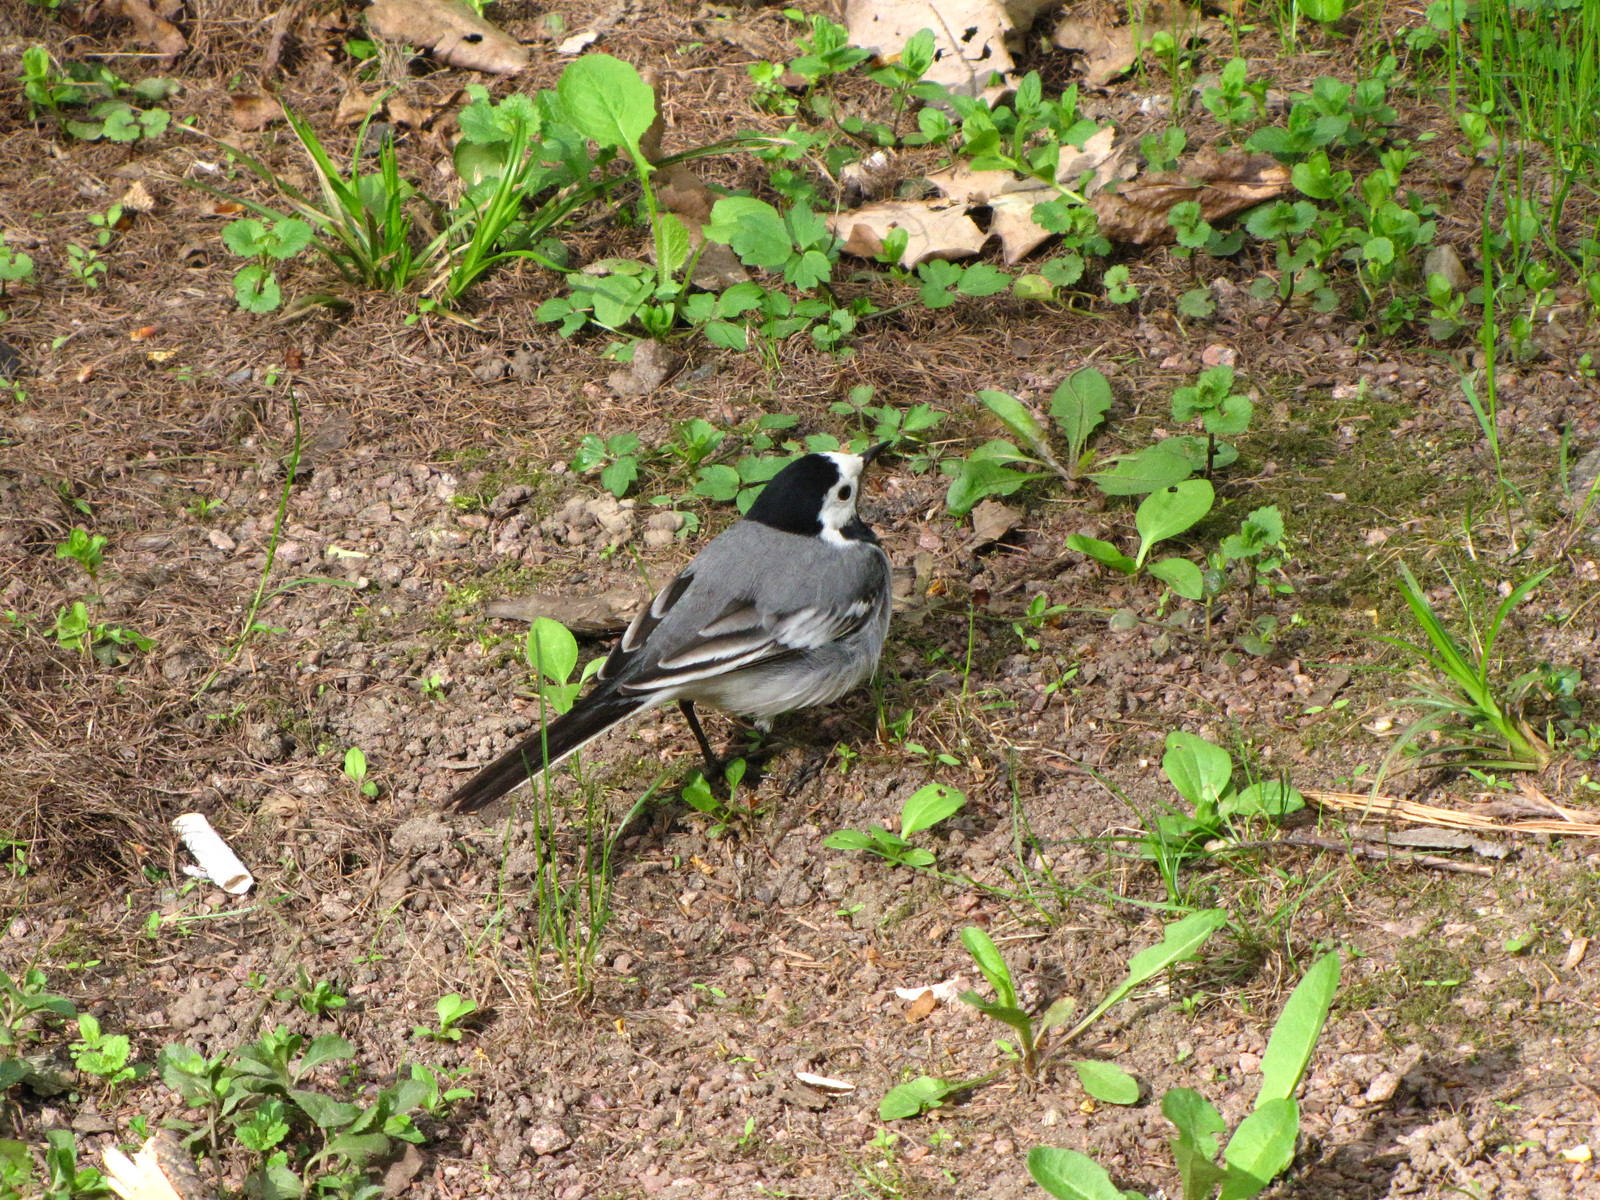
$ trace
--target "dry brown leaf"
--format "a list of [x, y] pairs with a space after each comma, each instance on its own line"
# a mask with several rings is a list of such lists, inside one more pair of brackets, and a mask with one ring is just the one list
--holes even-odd
[[156, 200], [142, 181], [134, 180], [117, 203], [125, 210], [141, 213], [149, 213], [155, 208]]
[[1110, 240], [1141, 245], [1160, 245], [1172, 242], [1176, 237], [1167, 217], [1176, 203], [1199, 201], [1204, 219], [1214, 222], [1281, 194], [1290, 186], [1290, 170], [1266, 155], [1251, 155], [1238, 150], [1219, 154], [1203, 151], [1186, 168], [1154, 174], [1137, 183], [1125, 183], [1116, 191], [1103, 191], [1091, 200], [1099, 220], [1100, 232]]
[[928, 259], [954, 259], [971, 257], [979, 253], [989, 236], [967, 214], [965, 203], [940, 204], [929, 202], [890, 201], [828, 217], [829, 228], [837, 236], [845, 237], [844, 252], [861, 257], [873, 257], [882, 252], [883, 238], [895, 229], [904, 229], [909, 237], [899, 264], [909, 269]]
[[1114, 25], [1094, 17], [1064, 16], [1052, 33], [1052, 42], [1060, 48], [1080, 51], [1084, 56], [1085, 83], [1099, 88], [1131, 69], [1138, 59], [1140, 40], [1147, 41], [1154, 32], [1169, 32], [1181, 45], [1193, 39], [1212, 40], [1225, 28], [1217, 21], [1202, 17], [1198, 11], [1181, 4], [1158, 4], [1143, 8], [1138, 24]]
[[565, 56], [577, 56], [600, 39], [600, 34], [598, 30], [590, 29], [567, 37], [556, 46], [556, 53]]
[[1090, 87], [1101, 87], [1130, 70], [1138, 59], [1138, 52], [1133, 25], [1109, 26], [1099, 19], [1063, 17], [1054, 30], [1051, 41], [1059, 48], [1080, 51], [1084, 58], [1084, 82]]
[[439, 60], [454, 66], [496, 74], [514, 74], [526, 69], [530, 61], [528, 49], [494, 25], [479, 16], [462, 0], [377, 0], [365, 11], [370, 30], [383, 39], [429, 48]]
[[421, 129], [428, 125], [438, 113], [439, 109], [412, 104], [403, 97], [398, 95], [390, 98], [386, 103], [387, 115], [392, 122], [415, 129]]
[[933, 990], [929, 988], [907, 1006], [905, 1017], [908, 1024], [919, 1022], [931, 1014], [938, 1006], [939, 1002]]
[[1021, 512], [989, 497], [982, 502], [972, 511], [972, 522], [974, 533], [981, 542], [990, 542], [1002, 540], [1022, 519]]
[[376, 92], [370, 93], [357, 89], [352, 89], [341, 98], [335, 112], [335, 123], [341, 126], [352, 126], [360, 124], [373, 111], [375, 104], [381, 108], [381, 94]]
[[172, 59], [188, 49], [185, 37], [172, 23], [156, 13], [145, 0], [122, 0], [121, 7], [123, 13], [134, 25], [136, 39], [154, 49], [158, 55]]
[[230, 94], [230, 118], [236, 129], [247, 132], [259, 131], [283, 116], [282, 109], [278, 101], [271, 96], [260, 92]]
[[1010, 5], [994, 0], [846, 0], [845, 23], [851, 44], [871, 50], [881, 59], [894, 59], [913, 35], [929, 28], [935, 37], [935, 61], [926, 78], [962, 94], [974, 96], [1006, 91], [987, 86], [992, 72], [1007, 76], [1014, 70], [1014, 60], [1006, 42], [1008, 35], [1026, 30], [1044, 6], [1033, 0], [1016, 0]]
[[[1034, 221], [1032, 213], [1035, 204], [1058, 198], [1058, 190], [1040, 180], [1018, 176], [1005, 170], [972, 170], [959, 164], [927, 178], [947, 198], [991, 210], [990, 234], [1000, 238], [1005, 265], [1014, 265], [1053, 235]], [[1127, 150], [1115, 148], [1115, 129], [1108, 126], [1089, 138], [1080, 152], [1064, 147], [1057, 169], [1057, 179], [1063, 186], [1076, 186], [1085, 172], [1094, 172], [1082, 186], [1083, 194], [1092, 195], [1109, 183], [1123, 166]]]

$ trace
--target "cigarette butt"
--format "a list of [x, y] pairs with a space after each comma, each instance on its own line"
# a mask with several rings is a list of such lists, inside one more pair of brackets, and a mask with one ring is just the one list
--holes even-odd
[[176, 818], [172, 823], [203, 873], [225, 891], [234, 895], [244, 894], [254, 885], [253, 877], [232, 850], [214, 830], [204, 815], [197, 813], [185, 813]]

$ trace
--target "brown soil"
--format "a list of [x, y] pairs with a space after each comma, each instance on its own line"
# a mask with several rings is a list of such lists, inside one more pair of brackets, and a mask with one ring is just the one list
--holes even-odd
[[[14, 840], [0, 883], [0, 970], [34, 966], [150, 1064], [168, 1041], [225, 1053], [279, 1024], [351, 1038], [365, 1081], [418, 1059], [463, 1072], [476, 1097], [436, 1123], [389, 1193], [423, 1197], [1037, 1197], [1022, 1160], [1039, 1143], [1091, 1152], [1122, 1186], [1177, 1194], [1158, 1098], [1169, 1086], [1195, 1086], [1234, 1123], [1249, 1110], [1272, 1017], [1316, 952], [1344, 949], [1342, 993], [1304, 1085], [1302, 1152], [1271, 1196], [1600, 1196], [1584, 1147], [1600, 1138], [1595, 1087], [1596, 850], [1577, 840], [1521, 838], [1468, 874], [1262, 841], [1186, 865], [1175, 898], [1125, 840], [1175, 796], [1158, 769], [1167, 732], [1188, 729], [1302, 788], [1363, 786], [1410, 714], [1401, 660], [1371, 634], [1410, 629], [1394, 580], [1401, 560], [1437, 589], [1447, 570], [1501, 591], [1547, 564], [1557, 569], [1505, 631], [1506, 678], [1542, 662], [1581, 668], [1579, 728], [1594, 728], [1596, 531], [1564, 501], [1561, 467], [1600, 435], [1591, 320], [1564, 290], [1535, 360], [1501, 369], [1501, 436], [1520, 499], [1503, 525], [1491, 454], [1456, 379], [1472, 348], [1380, 334], [1348, 315], [1284, 314], [1248, 298], [1252, 262], [1206, 262], [1235, 285], [1209, 323], [1174, 317], [1189, 271], [1161, 250], [1128, 253], [1140, 304], [1046, 308], [1001, 296], [867, 323], [846, 357], [793, 338], [769, 361], [685, 340], [677, 374], [645, 398], [617, 393], [599, 339], [564, 340], [532, 316], [554, 281], [534, 268], [497, 273], [471, 295], [464, 321], [405, 321], [413, 301], [351, 292], [352, 308], [291, 319], [237, 311], [214, 198], [183, 184], [197, 178], [264, 199], [180, 118], [306, 180], [285, 127], [235, 133], [226, 108], [259, 66], [276, 10], [255, 0], [225, 0], [189, 22], [172, 130], [151, 144], [86, 143], [30, 119], [15, 73], [27, 44], [78, 57], [130, 48], [120, 23], [22, 5], [0, 17], [0, 226], [38, 271], [0, 302], [21, 392], [0, 402], [0, 616], [0, 835]], [[951, 457], [1000, 432], [971, 397], [981, 387], [1044, 401], [1065, 373], [1093, 361], [1116, 389], [1105, 447], [1138, 448], [1168, 419], [1169, 396], [1222, 349], [1258, 398], [1215, 515], [1177, 547], [1197, 560], [1254, 507], [1277, 503], [1288, 525], [1294, 595], [1221, 601], [1210, 622], [1147, 579], [1118, 580], [1063, 547], [1069, 533], [1128, 538], [1129, 513], [1091, 490], [1047, 486], [1013, 499], [1021, 523], [1001, 545], [945, 513], [942, 478], [889, 460], [863, 503], [894, 561], [932, 584], [898, 616], [878, 683], [824, 713], [794, 719], [725, 832], [675, 798], [698, 758], [676, 714], [657, 714], [596, 744], [581, 775], [557, 774], [553, 833], [526, 804], [484, 819], [440, 817], [451, 788], [539, 719], [514, 621], [487, 618], [483, 601], [531, 591], [600, 592], [680, 566], [732, 510], [691, 501], [704, 525], [666, 548], [644, 549], [641, 499], [618, 549], [549, 520], [565, 502], [601, 494], [565, 468], [582, 434], [635, 431], [651, 446], [690, 416], [727, 428], [771, 411], [795, 415], [799, 433], [856, 433], [830, 406], [862, 383], [892, 404], [934, 403]], [[895, 988], [977, 974], [958, 937], [969, 923], [992, 932], [1036, 1011], [1063, 994], [1089, 1008], [1159, 930], [1170, 902], [1234, 915], [1200, 960], [1141, 992], [1028, 1081], [1010, 1071], [930, 1116], [885, 1127], [876, 1110], [885, 1090], [918, 1074], [973, 1079], [1002, 1064], [995, 1025], [960, 1003], [911, 1020]], [[600, 49], [663, 72], [669, 149], [779, 121], [750, 109], [746, 52], [715, 40], [685, 7], [642, 3], [605, 33]], [[109, 1092], [85, 1078], [55, 1097], [15, 1087], [0, 1107], [0, 1133], [38, 1145], [45, 1129], [75, 1127], [85, 1157], [182, 1108], [154, 1075]], [[356, 70], [335, 22], [295, 26], [270, 81], [342, 153], [351, 135], [331, 119]], [[1397, 97], [1406, 136], [1440, 131], [1411, 177], [1438, 181], [1441, 240], [1474, 249], [1486, 182], [1469, 172], [1448, 114], [1427, 93]], [[965, 791], [966, 808], [918, 840], [938, 851], [941, 879], [822, 844], [833, 830], [893, 826], [903, 798], [933, 779]], [[155, 641], [109, 665], [55, 644], [55, 612], [96, 589], [56, 548], [77, 525], [107, 537], [97, 616]], [[618, 835], [593, 955], [560, 952], [539, 880], [581, 890], [589, 854], [652, 787], [655, 795]], [[187, 884], [169, 821], [202, 811], [257, 874], [248, 897]], [[137, 180], [155, 201], [110, 240], [104, 286], [88, 290], [68, 272], [65, 248]], [[1288, 88], [1351, 65], [1345, 37], [1313, 34], [1295, 59], [1265, 30], [1243, 51]], [[1141, 1079], [1146, 1100], [1128, 1109], [1088, 1101], [1070, 1065], [1078, 1057], [1112, 1059]], [[563, 63], [535, 6], [509, 1], [491, 14], [535, 49], [527, 88], [552, 85]], [[417, 106], [446, 109], [469, 76], [393, 60], [381, 67]], [[1088, 102], [1135, 139], [1155, 125], [1138, 101], [1171, 92], [1158, 72]], [[1595, 799], [1582, 743], [1562, 739], [1540, 786], [1570, 807]], [[1498, 787], [1456, 771], [1401, 773], [1390, 789], [1456, 806]], [[575, 258], [639, 252], [638, 232], [592, 212], [572, 234]], [[483, 1007], [459, 1045], [411, 1038], [449, 991]], [[349, 1005], [319, 1018], [276, 996], [300, 976], [337, 983]], [[432, 182], [448, 151], [438, 131], [402, 130], [402, 168]], [[777, 9], [732, 14], [772, 59], [793, 53]], [[1263, 614], [1280, 621], [1270, 653], [1248, 655], [1235, 642]], [[378, 794], [365, 797], [340, 769], [348, 747], [364, 751]], [[728, 157], [706, 172], [719, 184], [755, 186], [756, 163]], [[1038, 594], [1067, 609], [1043, 629], [1012, 627]], [[304, 259], [285, 272], [288, 296], [327, 285]], [[1344, 821], [1307, 812], [1293, 824], [1340, 840]], [[304, 451], [278, 522], [297, 412]], [[855, 1084], [835, 1097], [798, 1083], [799, 1070]], [[262, 630], [244, 639], [247, 609], [263, 584]], [[638, 494], [685, 488], [664, 472]], [[1196, 110], [1191, 149], [1214, 133]], [[565, 12], [569, 32], [599, 13]]]

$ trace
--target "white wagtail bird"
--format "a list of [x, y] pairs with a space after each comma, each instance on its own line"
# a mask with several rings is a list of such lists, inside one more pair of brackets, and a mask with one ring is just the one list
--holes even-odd
[[621, 721], [652, 707], [677, 701], [711, 770], [717, 762], [694, 711], [698, 702], [752, 719], [764, 731], [779, 714], [832, 702], [867, 680], [876, 668], [891, 616], [891, 570], [876, 535], [856, 514], [861, 475], [882, 444], [860, 454], [812, 452], [773, 476], [745, 517], [712, 540], [633, 621], [598, 673], [598, 684], [570, 710], [507, 751], [455, 792], [448, 803], [458, 812], [477, 811], [572, 754]]

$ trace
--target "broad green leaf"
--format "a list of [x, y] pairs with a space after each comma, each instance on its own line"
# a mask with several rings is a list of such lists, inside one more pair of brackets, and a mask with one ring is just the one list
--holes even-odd
[[699, 472], [699, 480], [693, 490], [694, 494], [705, 496], [711, 499], [724, 502], [733, 499], [738, 495], [741, 485], [738, 471], [734, 467], [724, 464], [718, 464], [701, 468]]
[[296, 218], [286, 218], [275, 222], [265, 249], [270, 256], [279, 260], [287, 260], [304, 250], [312, 240], [313, 230], [310, 224]]
[[620, 499], [626, 494], [638, 477], [638, 461], [631, 455], [623, 455], [606, 466], [602, 471], [600, 477], [602, 486], [614, 496]]
[[1279, 1098], [1262, 1103], [1238, 1125], [1223, 1154], [1228, 1173], [1218, 1200], [1246, 1200], [1262, 1191], [1275, 1177], [1288, 1167], [1293, 1158], [1298, 1134], [1298, 1109], [1293, 1099]]
[[1304, 798], [1298, 790], [1283, 780], [1262, 780], [1248, 786], [1236, 795], [1224, 798], [1219, 810], [1226, 815], [1280, 817], [1304, 808]]
[[690, 253], [690, 238], [687, 228], [679, 217], [667, 211], [658, 217], [657, 242], [657, 262], [660, 275], [665, 279], [674, 278], [687, 261]]
[[1214, 502], [1214, 489], [1210, 482], [1202, 479], [1188, 479], [1150, 494], [1138, 507], [1135, 517], [1135, 524], [1141, 538], [1140, 551], [1136, 561], [1142, 563], [1152, 547], [1189, 529], [1209, 512]]
[[1181, 729], [1168, 733], [1162, 764], [1163, 771], [1179, 793], [1198, 809], [1212, 809], [1231, 785], [1232, 760], [1227, 752], [1202, 738]]
[[1209, 1157], [1193, 1144], [1181, 1138], [1173, 1138], [1170, 1144], [1178, 1171], [1184, 1200], [1207, 1200], [1215, 1194], [1215, 1188], [1227, 1178], [1227, 1173], [1214, 1162], [1214, 1146]]
[[936, 783], [930, 783], [919, 789], [906, 800], [901, 811], [901, 836], [907, 837], [932, 826], [954, 814], [966, 803], [966, 797], [960, 790]]
[[1038, 1146], [1028, 1152], [1026, 1163], [1028, 1171], [1033, 1180], [1056, 1200], [1125, 1200], [1125, 1193], [1115, 1186], [1104, 1168], [1084, 1154], [1065, 1148]]
[[623, 147], [638, 159], [640, 139], [655, 120], [656, 113], [653, 92], [631, 65], [605, 54], [585, 54], [567, 66], [557, 84], [557, 93], [571, 125], [602, 147]]
[[979, 298], [997, 294], [1008, 289], [1012, 282], [1011, 276], [999, 268], [987, 263], [980, 262], [967, 267], [963, 272], [957, 290], [964, 296]]
[[874, 844], [872, 838], [867, 834], [853, 830], [839, 830], [827, 836], [822, 842], [825, 847], [836, 849], [857, 850], [867, 850]]
[[703, 233], [708, 240], [729, 245], [745, 264], [771, 270], [778, 270], [786, 266], [793, 249], [789, 231], [781, 215], [771, 204], [749, 197], [722, 197], [713, 206], [710, 222], [704, 226]]
[[1016, 996], [1009, 968], [988, 934], [978, 926], [967, 926], [962, 929], [960, 936], [962, 942], [995, 992], [1001, 1004], [1010, 1008], [1016, 1008]]
[[1009, 495], [1042, 477], [1041, 475], [1016, 471], [995, 459], [984, 459], [970, 456], [961, 461], [959, 471], [949, 488], [946, 499], [947, 509], [955, 516], [965, 515], [981, 500], [991, 495]]
[[1115, 1064], [1096, 1060], [1082, 1060], [1072, 1063], [1083, 1087], [1090, 1096], [1103, 1102], [1120, 1105], [1131, 1105], [1137, 1103], [1140, 1093], [1138, 1081]]
[[1170, 966], [1192, 958], [1213, 933], [1228, 922], [1228, 913], [1213, 909], [1194, 913], [1166, 927], [1162, 941], [1134, 955], [1129, 961], [1127, 974], [1088, 1015], [1069, 1031], [1064, 1040], [1071, 1041], [1146, 980]]
[[1242, 433], [1248, 429], [1253, 413], [1253, 403], [1243, 395], [1233, 394], [1225, 398], [1216, 410], [1204, 416], [1202, 423], [1207, 432], [1216, 435], [1234, 435]]
[[298, 1074], [302, 1077], [307, 1076], [318, 1067], [328, 1062], [349, 1060], [356, 1055], [351, 1043], [339, 1035], [325, 1034], [314, 1038], [307, 1047], [297, 1067]]
[[1204, 596], [1204, 579], [1199, 567], [1185, 559], [1170, 557], [1151, 563], [1148, 569], [1150, 574], [1166, 583], [1179, 597], [1198, 602]]
[[1178, 1129], [1179, 1140], [1191, 1145], [1208, 1161], [1214, 1160], [1218, 1146], [1217, 1136], [1226, 1128], [1226, 1123], [1218, 1111], [1197, 1092], [1190, 1088], [1177, 1087], [1167, 1090], [1161, 1101], [1162, 1115]]
[[265, 246], [266, 228], [263, 222], [254, 218], [242, 218], [231, 222], [222, 229], [222, 239], [229, 250], [236, 255], [242, 257], [253, 257], [263, 252]]
[[290, 1097], [318, 1128], [327, 1129], [347, 1126], [361, 1115], [362, 1109], [357, 1105], [335, 1099], [318, 1092], [295, 1088], [288, 1093]]
[[250, 264], [240, 269], [234, 277], [235, 297], [241, 310], [257, 313], [265, 313], [275, 311], [281, 303], [281, 288], [273, 273], [257, 264]]
[[327, 1153], [344, 1156], [357, 1166], [363, 1166], [372, 1158], [382, 1155], [389, 1149], [391, 1139], [380, 1133], [344, 1133], [328, 1142]]
[[1123, 457], [1111, 470], [1093, 473], [1089, 477], [1106, 495], [1141, 495], [1175, 484], [1188, 478], [1194, 469], [1187, 457], [1159, 445], [1150, 447], [1136, 455]]
[[1340, 975], [1340, 959], [1337, 951], [1330, 951], [1309, 968], [1286, 1002], [1272, 1033], [1261, 1064], [1263, 1083], [1256, 1102], [1258, 1109], [1266, 1103], [1291, 1097], [1300, 1082], [1324, 1025], [1336, 992]]
[[1080, 552], [1103, 565], [1127, 575], [1136, 574], [1137, 566], [1133, 560], [1124, 555], [1112, 544], [1102, 540], [1078, 534], [1068, 536], [1065, 543], [1068, 548]]
[[992, 390], [981, 390], [976, 394], [979, 400], [1015, 434], [1026, 442], [1036, 447], [1045, 444], [1045, 431], [1030, 411], [1018, 400], [1006, 393]]
[[925, 1075], [889, 1090], [880, 1103], [879, 1112], [880, 1119], [887, 1121], [917, 1116], [930, 1109], [939, 1107], [954, 1088], [944, 1080]]
[[1102, 423], [1111, 403], [1112, 395], [1108, 379], [1096, 369], [1086, 367], [1075, 372], [1061, 383], [1052, 394], [1050, 412], [1070, 447], [1072, 459], [1076, 459], [1083, 451], [1093, 433]]
[[1032, 1030], [1032, 1019], [1026, 1011], [1015, 1006], [987, 1001], [975, 992], [969, 990], [959, 994], [958, 999], [991, 1018], [1000, 1021], [1016, 1031], [1025, 1040], [1030, 1037]]
[[1069, 996], [1063, 996], [1054, 1001], [1038, 1019], [1038, 1028], [1042, 1033], [1065, 1023], [1076, 1009], [1076, 1000]]
[[558, 684], [565, 683], [570, 677], [576, 665], [578, 654], [576, 639], [562, 623], [546, 616], [535, 619], [526, 637], [526, 658], [530, 667], [544, 678]]

